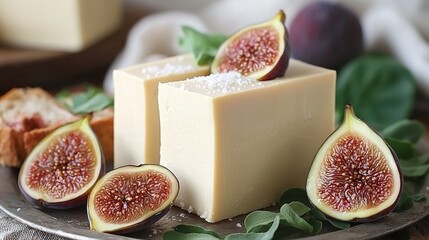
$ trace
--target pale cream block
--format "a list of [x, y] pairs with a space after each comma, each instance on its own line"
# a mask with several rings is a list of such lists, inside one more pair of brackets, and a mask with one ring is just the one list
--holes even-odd
[[283, 190], [290, 187], [304, 187], [308, 171], [315, 153], [334, 128], [335, 71], [313, 66], [292, 59], [289, 68], [284, 78], [268, 81], [259, 81], [247, 78], [236, 80], [227, 79], [197, 78], [183, 81], [160, 84], [158, 96], [161, 128], [161, 164], [167, 167], [178, 177], [181, 187], [175, 204], [189, 211], [194, 212], [211, 223], [275, 204]]
[[122, 0], [0, 0], [0, 42], [10, 45], [21, 47], [59, 50], [70, 51], [78, 51], [96, 42], [114, 32], [120, 26], [122, 19]]
[[182, 55], [154, 62], [142, 64], [119, 70], [115, 70], [113, 74], [115, 94], [114, 133], [114, 167], [117, 167], [130, 164], [155, 163], [159, 163], [160, 140], [159, 133], [158, 86], [159, 82], [171, 82], [208, 74], [209, 70], [207, 66], [197, 66], [192, 55]]

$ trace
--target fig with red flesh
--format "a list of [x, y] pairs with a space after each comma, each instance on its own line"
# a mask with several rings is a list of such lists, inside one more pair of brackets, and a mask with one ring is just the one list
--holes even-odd
[[100, 176], [104, 175], [105, 171], [105, 162], [101, 147], [95, 134], [92, 130], [89, 123], [91, 117], [87, 117], [75, 122], [67, 124], [57, 129], [42, 140], [32, 151], [24, 162], [20, 170], [18, 181], [18, 185], [23, 195], [31, 202], [40, 207], [63, 209], [70, 208], [85, 204], [90, 191]]
[[160, 165], [150, 164], [145, 164], [138, 166], [125, 166], [115, 169], [108, 173], [97, 182], [90, 194], [87, 205], [87, 211], [91, 229], [99, 232], [118, 233], [128, 233], [140, 230], [148, 227], [163, 217], [170, 209], [179, 192], [179, 182], [173, 173], [166, 168]]
[[402, 191], [403, 178], [396, 154], [392, 149], [381, 137], [362, 121], [356, 117], [351, 106], [347, 105], [345, 111], [345, 119], [341, 125], [323, 144], [317, 153], [310, 169], [307, 181], [306, 189], [309, 200], [319, 209], [327, 215], [338, 220], [347, 221], [365, 222], [377, 220], [388, 215], [396, 207]]
[[214, 60], [211, 66], [211, 72], [214, 73], [233, 71], [239, 72], [240, 74], [260, 80], [268, 80], [283, 76], [289, 64], [289, 51], [288, 32], [285, 26], [285, 15], [282, 10], [273, 18], [266, 22], [246, 27], [234, 34], [223, 43], [218, 50]]

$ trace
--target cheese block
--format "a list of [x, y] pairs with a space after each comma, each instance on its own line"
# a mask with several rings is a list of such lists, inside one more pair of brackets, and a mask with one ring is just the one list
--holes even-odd
[[313, 66], [296, 60], [291, 60], [286, 74], [283, 78], [267, 81], [260, 81], [243, 77], [234, 72], [213, 75], [180, 81], [160, 84], [158, 96], [161, 131], [161, 158], [160, 163], [168, 168], [178, 177], [181, 188], [175, 204], [182, 208], [195, 213], [209, 222], [215, 222], [275, 204], [282, 192], [289, 187], [304, 187], [308, 171], [315, 153], [334, 128], [335, 71]]
[[121, 0], [30, 0], [0, 0], [0, 42], [10, 45], [21, 47], [58, 50], [71, 51], [78, 51], [96, 42], [110, 34], [119, 27], [122, 19], [122, 4]]
[[160, 140], [159, 135], [159, 117], [157, 96], [158, 90], [158, 84], [161, 82], [171, 82], [208, 74], [209, 70], [207, 66], [197, 66], [192, 55], [182, 55], [154, 62], [142, 64], [123, 69], [113, 71], [115, 101], [114, 124], [114, 167], [132, 164], [137, 165], [144, 163], [159, 163]]

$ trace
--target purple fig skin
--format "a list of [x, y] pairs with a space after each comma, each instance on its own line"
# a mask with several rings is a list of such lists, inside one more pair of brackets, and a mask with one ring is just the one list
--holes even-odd
[[143, 230], [148, 228], [157, 222], [168, 213], [173, 205], [172, 203], [169, 207], [163, 209], [162, 211], [158, 212], [152, 216], [145, 220], [137, 224], [114, 230], [115, 231], [108, 231], [105, 233], [118, 234], [127, 234], [132, 233]]
[[290, 55], [290, 45], [288, 40], [287, 39], [287, 34], [285, 34], [285, 48], [283, 53], [281, 57], [277, 63], [272, 69], [272, 70], [265, 75], [259, 78], [258, 80], [262, 81], [271, 80], [280, 77], [284, 76], [285, 73], [289, 65]]
[[291, 23], [290, 28], [290, 39], [292, 50], [292, 57], [311, 64], [332, 69], [339, 70], [352, 59], [363, 53], [364, 49], [363, 31], [358, 17], [351, 11], [339, 3], [334, 3], [323, 1], [319, 1], [310, 3], [300, 10]]
[[[121, 234], [126, 234], [135, 232], [149, 228], [151, 226], [157, 222], [162, 218], [169, 212], [172, 207], [175, 200], [180, 190], [180, 185], [176, 176], [168, 169], [160, 165], [156, 164], [142, 164], [138, 165], [125, 165], [117, 168], [111, 171], [122, 171], [119, 169], [125, 169], [130, 167], [137, 168], [145, 166], [156, 170], [156, 168], [162, 168], [171, 174], [172, 178], [174, 178], [177, 183], [177, 186], [172, 188], [171, 196], [175, 196], [169, 199], [172, 201], [162, 209], [157, 209], [157, 212], [151, 211], [155, 213], [142, 221], [132, 225], [126, 226], [126, 224], [122, 224], [125, 226], [112, 230], [108, 231], [103, 231], [104, 233]], [[95, 230], [94, 225], [96, 225], [98, 216], [91, 217], [91, 209], [94, 209], [94, 204], [91, 200], [90, 196], [87, 201], [87, 212], [88, 218], [90, 225], [90, 229]], [[96, 183], [97, 187], [99, 187], [98, 184], [100, 183]], [[94, 189], [92, 190], [96, 191], [99, 189]]]
[[[20, 180], [18, 182], [18, 186], [21, 192], [21, 193], [28, 202], [34, 206], [38, 208], [57, 209], [59, 210], [75, 208], [86, 204], [87, 198], [92, 189], [93, 188], [89, 188], [86, 192], [83, 193], [78, 197], [77, 198], [62, 202], [50, 202], [45, 200], [39, 199], [35, 199], [29, 196], [21, 185], [23, 181], [25, 182], [25, 180]], [[101, 166], [100, 171], [99, 171], [97, 180], [102, 177], [105, 173], [106, 169], [105, 166], [104, 155], [102, 154], [103, 157]], [[22, 176], [20, 177], [24, 177], [26, 176]]]
[[[270, 80], [284, 76], [285, 73], [289, 65], [290, 53], [289, 35], [288, 30], [285, 25], [286, 16], [281, 9], [278, 14], [272, 19], [263, 23], [248, 26], [238, 31], [225, 41], [219, 49], [217, 54], [211, 65], [211, 73], [215, 73], [227, 71], [236, 71], [246, 76], [254, 78], [261, 81]], [[247, 38], [242, 37], [248, 30], [252, 30], [268, 26], [273, 27], [279, 34], [283, 34], [283, 37], [279, 35], [278, 43], [279, 45], [279, 51], [276, 56], [276, 57], [271, 65], [267, 65], [263, 67], [253, 71], [249, 69], [236, 69], [241, 67], [241, 64], [237, 66], [237, 63], [245, 63], [246, 60], [250, 62], [246, 56], [245, 60], [241, 59], [232, 59], [228, 57], [232, 56], [227, 54], [229, 50], [234, 49], [234, 41]], [[231, 66], [226, 70], [221, 67], [225, 59], [235, 61], [236, 66]], [[253, 52], [244, 50], [240, 57], [248, 55], [245, 54], [256, 55], [256, 56], [262, 54], [258, 49]], [[252, 60], [255, 61], [266, 61], [264, 60]], [[263, 47], [263, 44], [259, 45]]]
[[[391, 154], [395, 164], [396, 169], [392, 168], [395, 173], [395, 175], [399, 176], [399, 188], [397, 188], [399, 191], [397, 196], [393, 203], [381, 211], [373, 214], [367, 217], [361, 218], [356, 218], [344, 220], [345, 219], [338, 219], [330, 214], [335, 213], [338, 211], [332, 210], [326, 212], [319, 208], [325, 215], [332, 219], [336, 219], [336, 220], [356, 223], [360, 223], [371, 222], [379, 220], [387, 216], [394, 210], [398, 203], [400, 199], [401, 195], [403, 191], [403, 185], [404, 179], [402, 171], [399, 164], [399, 159], [396, 153], [393, 149], [382, 137], [378, 132], [374, 131], [371, 127], [366, 124], [367, 127], [376, 135], [381, 138], [383, 142], [388, 148]], [[309, 200], [312, 205], [317, 208], [318, 199], [312, 199], [311, 192], [316, 192], [317, 185], [310, 185], [312, 187], [310, 193], [307, 191], [308, 196], [309, 196]], [[322, 144], [318, 152], [322, 149], [324, 145], [329, 144], [330, 138], [334, 136], [341, 126], [334, 131], [330, 134]], [[354, 115], [352, 106], [348, 103], [345, 107], [345, 112], [351, 112], [355, 119], [360, 119]], [[310, 170], [307, 178], [310, 179], [315, 177], [311, 175], [311, 170]], [[314, 159], [317, 157], [318, 153], [316, 153]], [[314, 160], [312, 165], [315, 164], [315, 160]], [[307, 181], [307, 190], [309, 185], [308, 185]], [[360, 210], [355, 210], [358, 212]]]
[[[18, 186], [22, 194], [27, 201], [39, 208], [62, 209], [68, 209], [84, 205], [90, 192], [96, 181], [104, 175], [106, 171], [106, 165], [103, 150], [97, 137], [91, 128], [89, 122], [92, 116], [88, 116], [81, 119], [64, 125], [51, 133], [42, 140], [32, 151], [25, 161], [19, 173], [18, 180]], [[28, 194], [25, 186], [28, 175], [29, 176], [31, 167], [38, 155], [47, 151], [50, 143], [49, 141], [58, 141], [57, 136], [57, 131], [63, 131], [66, 127], [68, 130], [64, 132], [72, 132], [82, 127], [84, 130], [81, 131], [88, 131], [88, 135], [90, 143], [94, 149], [94, 157], [95, 165], [94, 172], [99, 166], [99, 171], [93, 173], [95, 179], [89, 179], [88, 184], [92, 182], [93, 186], [89, 186], [88, 190], [81, 189], [78, 196], [72, 199], [60, 201], [49, 201], [49, 199], [35, 199]], [[51, 157], [46, 160], [53, 161]], [[100, 159], [95, 159], [98, 155]], [[56, 162], [50, 162], [50, 164], [54, 164]], [[74, 155], [70, 157], [77, 157]], [[68, 131], [69, 129], [73, 130]]]

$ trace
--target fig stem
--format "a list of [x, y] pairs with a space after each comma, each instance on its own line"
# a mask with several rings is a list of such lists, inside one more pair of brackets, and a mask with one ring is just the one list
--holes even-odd
[[283, 10], [279, 10], [279, 13], [275, 16], [273, 20], [275, 21], [277, 20], [283, 23], [284, 25], [286, 18], [286, 16]]
[[361, 119], [357, 118], [354, 112], [353, 106], [350, 104], [346, 104], [345, 109], [344, 120], [344, 124], [349, 125], [355, 120], [359, 120]]

